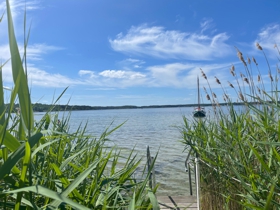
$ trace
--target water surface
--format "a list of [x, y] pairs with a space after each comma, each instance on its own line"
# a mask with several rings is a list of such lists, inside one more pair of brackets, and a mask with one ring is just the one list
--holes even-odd
[[156, 182], [160, 184], [158, 191], [159, 194], [164, 195], [172, 194], [181, 195], [185, 195], [189, 194], [189, 189], [188, 178], [184, 164], [187, 154], [184, 150], [184, 145], [180, 141], [182, 138], [178, 126], [183, 126], [183, 115], [190, 117], [194, 108], [179, 107], [181, 108], [156, 108], [134, 109], [90, 110], [92, 111], [74, 111], [71, 113], [70, 128], [74, 130], [82, 123], [88, 123], [87, 128], [88, 133], [98, 137], [109, 126], [113, 128], [122, 123], [125, 122], [121, 127], [109, 136], [109, 138], [112, 142], [112, 144], [116, 145], [124, 151], [129, 151], [134, 148], [137, 153], [139, 158], [143, 157], [143, 165], [146, 160], [146, 149], [148, 145], [151, 151], [151, 155], [155, 156], [158, 151], [158, 155], [155, 166], [156, 174]]

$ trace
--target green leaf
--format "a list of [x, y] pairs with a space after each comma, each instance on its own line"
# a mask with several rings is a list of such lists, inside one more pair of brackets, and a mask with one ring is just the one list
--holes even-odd
[[152, 204], [153, 208], [153, 210], [159, 210], [160, 208], [159, 204], [158, 203], [157, 199], [155, 195], [150, 188], [148, 191], [148, 195]]
[[20, 88], [18, 90], [18, 95], [21, 112], [21, 115], [23, 119], [25, 126], [28, 130], [32, 130], [33, 126], [33, 111], [32, 109], [30, 96], [28, 86], [27, 78], [24, 72], [23, 66], [21, 60], [15, 35], [11, 11], [10, 7], [9, 0], [6, 0], [7, 13], [8, 25], [9, 38], [9, 42], [11, 57], [12, 72], [13, 76], [14, 83], [19, 83]]
[[[20, 178], [20, 186], [18, 187], [23, 187], [25, 183], [26, 177], [26, 173], [27, 173], [30, 160], [31, 151], [30, 146], [28, 141], [26, 141], [25, 144], [25, 153], [23, 161], [23, 165]], [[15, 209], [17, 210], [21, 209], [20, 208], [22, 197], [23, 196], [22, 193], [18, 193], [17, 196]]]
[[[91, 173], [93, 169], [95, 169], [97, 165], [100, 161], [98, 160], [92, 164], [83, 172], [74, 180], [71, 183], [60, 195], [63, 196], [67, 197], [69, 193], [70, 193], [74, 190], [75, 190], [78, 185]], [[61, 202], [57, 200], [55, 201], [54, 201], [49, 205], [55, 208], [57, 208], [60, 204]]]
[[271, 201], [274, 194], [274, 188], [275, 190], [276, 183], [273, 183], [270, 188], [270, 191], [266, 201], [266, 204], [264, 210], [270, 210], [271, 208]]
[[[12, 151], [14, 151], [19, 148], [21, 144], [20, 143], [16, 138], [7, 131], [6, 130], [5, 135], [3, 140], [3, 144]], [[1, 126], [0, 125], [0, 130], [3, 129], [5, 129]]]
[[19, 189], [6, 192], [3, 193], [8, 194], [24, 192], [33, 192], [49, 198], [63, 202], [79, 210], [81, 209], [86, 210], [90, 210], [90, 209], [82, 205], [75, 202], [68, 198], [61, 195], [56, 192], [44, 187], [39, 185], [34, 185], [36, 186], [33, 186], [22, 188]]
[[[24, 157], [25, 151], [25, 144], [22, 144], [18, 149], [9, 156], [7, 160], [0, 168], [0, 180], [3, 179], [4, 176], [10, 173], [11, 170], [22, 157]], [[30, 149], [31, 148], [39, 141], [39, 140], [42, 136], [42, 134], [40, 133], [38, 133], [29, 138]]]
[[52, 144], [59, 141], [61, 139], [57, 139], [43, 144], [42, 144], [38, 147], [32, 152], [31, 158], [35, 158], [34, 157], [39, 151]]
[[128, 210], [135, 210], [135, 191], [133, 194], [133, 197], [130, 202], [128, 208]]
[[2, 65], [0, 68], [0, 125], [2, 125], [3, 127], [5, 120], [5, 110], [6, 110], [4, 102], [4, 93], [3, 89], [2, 74]]

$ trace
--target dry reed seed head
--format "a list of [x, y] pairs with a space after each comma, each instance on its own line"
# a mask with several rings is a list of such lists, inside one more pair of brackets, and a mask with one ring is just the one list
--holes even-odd
[[258, 64], [255, 59], [256, 58], [252, 57], [253, 62], [257, 65], [258, 65]]
[[244, 101], [244, 97], [242, 93], [240, 92], [239, 91], [239, 96], [242, 101]]
[[275, 48], [277, 48], [277, 44], [275, 42], [274, 47]]
[[235, 71], [235, 68], [233, 64], [231, 67], [231, 71]]
[[207, 80], [207, 76], [206, 75], [201, 68], [200, 68], [202, 76], [203, 77]]
[[230, 87], [234, 88], [234, 86], [229, 82], [228, 82]]
[[210, 96], [207, 94], [206, 96], [207, 100], [210, 100]]
[[234, 76], [235, 76], [235, 72], [231, 70], [230, 73]]
[[237, 55], [238, 57], [241, 61], [244, 60], [241, 52], [239, 51], [238, 50]]
[[217, 77], [214, 78], [216, 78], [216, 82], [219, 84], [221, 84], [221, 83]]
[[258, 42], [256, 42], [256, 45], [257, 49], [262, 50], [263, 50], [261, 46], [260, 46]]
[[240, 72], [240, 76], [241, 78], [245, 77], [243, 73]]
[[207, 76], [202, 72], [202, 77], [204, 77], [207, 81]]
[[216, 98], [217, 98], [216, 94], [214, 93], [212, 93], [213, 97]]
[[244, 59], [241, 52], [239, 50], [237, 53], [238, 58], [242, 61], [245, 66], [247, 66], [247, 64]]
[[261, 80], [261, 76], [259, 74], [258, 76], [258, 82], [262, 81]]
[[243, 80], [248, 84], [249, 84], [249, 82], [247, 78], [245, 76]]
[[257, 87], [258, 92], [261, 94], [261, 91], [259, 87]]
[[237, 53], [238, 58], [241, 60], [243, 57], [242, 53], [239, 51]]
[[274, 81], [272, 76], [270, 72], [269, 75], [269, 76], [272, 82]]
[[248, 56], [247, 60], [248, 64], [251, 64], [251, 60]]

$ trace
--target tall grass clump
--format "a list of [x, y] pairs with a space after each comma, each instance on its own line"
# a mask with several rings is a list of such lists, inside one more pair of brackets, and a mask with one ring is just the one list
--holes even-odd
[[[4, 102], [4, 94], [2, 80], [2, 71], [0, 71], [0, 194], [0, 209], [83, 209], [159, 209], [155, 194], [156, 188], [152, 189], [148, 187], [148, 177], [144, 172], [141, 180], [135, 179], [134, 174], [141, 160], [132, 152], [125, 158], [118, 149], [105, 147], [108, 135], [118, 128], [106, 129], [100, 137], [96, 138], [86, 134], [86, 127], [81, 126], [74, 132], [69, 132], [68, 126], [72, 122], [69, 116], [59, 119], [50, 109], [39, 122], [34, 123], [34, 119], [27, 78], [26, 51], [28, 39], [24, 42], [24, 56], [21, 58], [15, 36], [9, 1], [6, 1], [11, 62], [14, 85], [10, 95], [10, 106], [6, 106]], [[15, 101], [19, 103], [20, 113], [14, 110]]]
[[[276, 70], [272, 70], [267, 57], [260, 44], [256, 44], [257, 49], [262, 51], [265, 63], [267, 63], [267, 74], [260, 74], [259, 65], [254, 57], [245, 60], [241, 52], [237, 48], [237, 55], [243, 65], [244, 69], [240, 71], [236, 70], [234, 65], [230, 68], [230, 72], [233, 78], [231, 82], [222, 82], [216, 77], [216, 81], [221, 87], [223, 93], [224, 105], [222, 106], [210, 85], [205, 89], [206, 96], [212, 105], [212, 110], [207, 118], [203, 119], [195, 119], [191, 120], [184, 117], [184, 124], [181, 129], [182, 135], [182, 141], [188, 149], [192, 150], [194, 155], [198, 155], [200, 159], [201, 179], [201, 184], [200, 188], [201, 196], [200, 198], [202, 209], [210, 210], [215, 209], [228, 209], [232, 210], [243, 209], [280, 209], [280, 130], [279, 111], [280, 113], [278, 82], [280, 71], [276, 65]], [[237, 94], [229, 96], [226, 86], [233, 90]], [[208, 82], [207, 77], [202, 69], [202, 75]], [[243, 103], [237, 106], [235, 102]], [[278, 49], [277, 45], [274, 46]]]

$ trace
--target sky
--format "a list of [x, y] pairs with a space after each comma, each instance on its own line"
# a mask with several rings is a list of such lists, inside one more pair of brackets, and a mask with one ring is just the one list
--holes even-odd
[[[257, 41], [262, 47], [274, 72], [280, 56], [275, 48], [274, 44], [280, 45], [280, 0], [274, 0], [24, 0], [10, 0], [16, 36], [20, 51], [22, 52], [24, 40], [24, 12], [26, 11], [26, 24], [30, 34], [27, 51], [27, 70], [32, 103], [39, 103], [50, 104], [68, 87], [67, 91], [60, 100], [60, 104], [99, 106], [146, 105], [161, 105], [192, 104], [197, 102], [197, 77], [199, 76], [203, 103], [207, 103], [202, 87], [208, 87], [208, 83], [201, 75], [202, 68], [213, 91], [220, 98], [224, 90], [232, 97], [236, 97], [229, 86], [227, 81], [235, 83], [230, 73], [230, 69], [233, 64], [237, 72], [244, 72], [244, 67], [237, 57], [236, 47], [242, 52], [245, 59], [254, 57], [259, 64], [260, 70], [264, 78], [268, 78], [268, 69], [263, 53], [255, 47]], [[10, 58], [7, 32], [6, 1], [0, 0], [0, 14], [5, 14], [0, 26], [0, 56], [2, 64]], [[3, 82], [6, 87], [13, 87], [11, 68], [9, 61], [3, 68]], [[224, 89], [214, 81], [216, 77], [220, 80]], [[257, 76], [256, 68], [253, 68], [253, 76]]]

